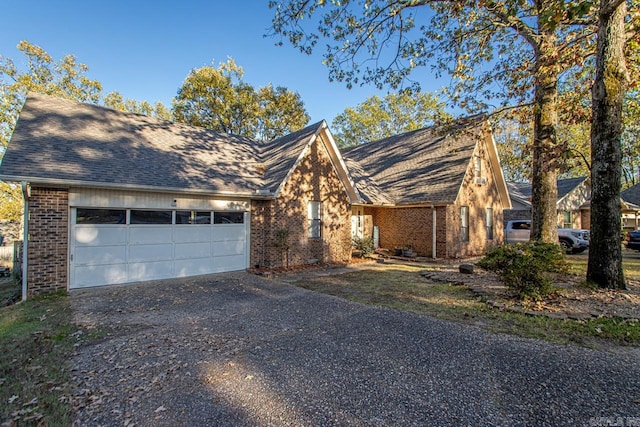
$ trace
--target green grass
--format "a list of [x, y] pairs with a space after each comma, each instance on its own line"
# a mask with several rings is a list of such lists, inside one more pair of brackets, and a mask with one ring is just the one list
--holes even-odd
[[582, 320], [549, 318], [545, 316], [533, 316], [491, 308], [466, 287], [448, 284], [434, 284], [418, 274], [425, 267], [395, 264], [381, 264], [370, 269], [352, 272], [341, 275], [308, 279], [294, 284], [304, 288], [365, 304], [383, 306], [403, 311], [407, 311], [442, 319], [480, 326], [492, 331], [564, 343], [576, 343], [582, 345], [593, 346], [613, 344], [620, 345], [640, 345], [640, 322], [615, 318]]
[[68, 361], [73, 348], [74, 339], [71, 334], [76, 330], [71, 326], [71, 312], [67, 297], [61, 293], [35, 298], [22, 303], [0, 308], [0, 405], [0, 423], [8, 422], [12, 425], [31, 425], [66, 426], [70, 424], [71, 409], [69, 380], [70, 374]]
[[[640, 280], [640, 256], [637, 256], [640, 252], [623, 250], [623, 270], [627, 279]], [[586, 276], [587, 266], [588, 260], [587, 256], [573, 256], [569, 255], [566, 258], [570, 266], [570, 273], [579, 275]]]

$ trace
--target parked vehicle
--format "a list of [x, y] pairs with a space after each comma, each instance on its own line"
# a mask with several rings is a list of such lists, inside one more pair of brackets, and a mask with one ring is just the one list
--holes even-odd
[[631, 231], [627, 233], [626, 240], [626, 245], [627, 249], [637, 250], [640, 251], [640, 230], [634, 230], [636, 231]]
[[[559, 243], [566, 253], [580, 253], [585, 251], [589, 246], [589, 230], [571, 229], [558, 228]], [[505, 243], [511, 244], [530, 241], [531, 220], [512, 220], [507, 222], [504, 232], [505, 239]]]

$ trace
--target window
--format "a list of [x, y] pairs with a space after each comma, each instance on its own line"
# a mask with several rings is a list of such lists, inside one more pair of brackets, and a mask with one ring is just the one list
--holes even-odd
[[314, 201], [310, 201], [308, 204], [308, 232], [309, 238], [321, 238], [321, 220], [322, 206], [321, 202]]
[[572, 213], [571, 211], [563, 211], [563, 228], [573, 228]]
[[175, 224], [211, 224], [211, 213], [206, 211], [176, 211]]
[[76, 224], [126, 224], [126, 210], [104, 209], [92, 209], [78, 208], [76, 211]]
[[481, 160], [480, 156], [474, 155], [474, 178], [481, 178], [482, 176]]
[[214, 212], [214, 224], [244, 224], [244, 212]]
[[463, 206], [460, 208], [461, 222], [461, 242], [469, 242], [469, 210], [468, 206]]
[[130, 224], [172, 224], [172, 211], [148, 210], [130, 210]]
[[531, 225], [530, 222], [526, 221], [519, 221], [517, 222], [513, 222], [512, 225], [512, 229], [515, 230], [529, 230]]
[[493, 226], [493, 212], [492, 208], [487, 208], [486, 211], [485, 226], [486, 224], [486, 235], [487, 240], [493, 240], [493, 231], [494, 233]]

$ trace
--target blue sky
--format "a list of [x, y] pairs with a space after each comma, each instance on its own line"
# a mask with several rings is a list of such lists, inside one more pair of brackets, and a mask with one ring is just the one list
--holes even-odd
[[[304, 55], [290, 45], [275, 46], [276, 39], [262, 37], [269, 27], [273, 13], [266, 0], [153, 1], [141, 0], [78, 1], [74, 0], [43, 1], [21, 0], [4, 3], [0, 33], [0, 54], [14, 60], [19, 66], [23, 56], [15, 48], [20, 40], [26, 40], [43, 48], [57, 60], [70, 53], [90, 67], [88, 76], [101, 82], [105, 93], [117, 90], [125, 97], [138, 100], [161, 101], [168, 106], [191, 69], [224, 61], [231, 56], [245, 71], [244, 80], [257, 88], [272, 83], [300, 93], [313, 122], [325, 119], [329, 122], [347, 107], [352, 107], [374, 94], [385, 95], [371, 86], [359, 87], [348, 90], [344, 84], [328, 81], [328, 70], [321, 62], [322, 49], [312, 56]], [[424, 90], [437, 90], [437, 86], [431, 82], [427, 70], [423, 70], [424, 78], [420, 79]]]

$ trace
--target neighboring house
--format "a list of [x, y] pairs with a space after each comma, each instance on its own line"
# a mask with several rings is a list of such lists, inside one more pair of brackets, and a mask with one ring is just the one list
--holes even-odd
[[197, 275], [259, 267], [273, 268], [320, 262], [349, 262], [352, 233], [372, 234], [375, 226], [381, 247], [410, 246], [420, 255], [443, 258], [476, 255], [502, 241], [502, 209], [511, 207], [490, 129], [482, 118], [467, 119], [452, 127], [419, 130], [354, 148], [343, 159], [324, 121], [268, 143], [132, 114], [37, 94], [29, 94], [0, 167], [0, 180], [19, 182], [27, 189], [27, 279], [29, 295], [55, 290]]
[[622, 206], [622, 221], [623, 229], [631, 230], [640, 229], [640, 184], [634, 185], [621, 192]]
[[480, 255], [489, 247], [502, 243], [502, 210], [510, 207], [509, 197], [499, 160], [495, 143], [488, 125], [481, 115], [456, 122], [453, 126], [427, 128], [405, 133], [344, 150], [343, 154], [362, 202], [353, 204], [355, 235], [369, 235], [367, 224], [375, 226], [379, 246], [390, 249], [409, 247], [419, 255], [442, 258], [454, 258]]
[[[558, 195], [558, 199], [556, 204], [558, 217], [557, 220], [558, 226], [565, 228], [586, 229], [590, 229], [590, 210], [591, 188], [590, 178], [586, 177], [580, 177], [576, 178], [562, 179], [557, 181]], [[512, 208], [505, 211], [504, 216], [505, 224], [507, 220], [527, 219], [531, 219], [532, 208], [531, 205], [531, 184], [527, 183], [508, 182], [507, 184], [511, 200]]]

